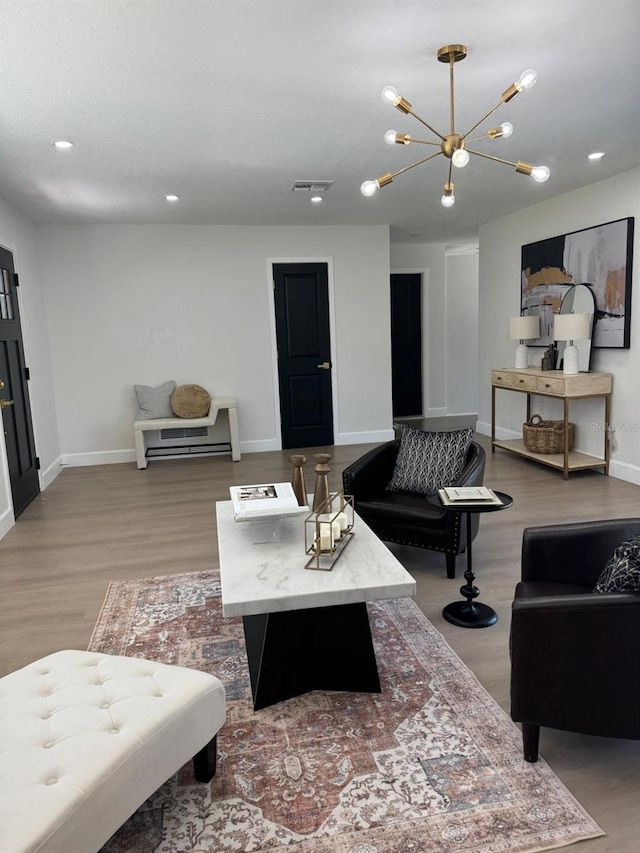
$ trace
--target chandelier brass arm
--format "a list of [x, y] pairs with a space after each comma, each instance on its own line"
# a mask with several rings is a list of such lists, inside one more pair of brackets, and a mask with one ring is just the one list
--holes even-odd
[[[392, 129], [385, 133], [385, 143], [408, 145], [412, 142], [440, 146], [440, 151], [394, 173], [387, 173], [374, 180], [366, 180], [361, 186], [362, 195], [371, 196], [379, 188], [391, 182], [393, 178], [441, 154], [449, 160], [448, 178], [445, 184], [441, 203], [446, 207], [452, 206], [456, 200], [453, 194], [452, 166], [459, 168], [466, 166], [472, 154], [479, 157], [512, 166], [520, 173], [531, 176], [537, 182], [546, 182], [550, 173], [546, 166], [534, 166], [520, 161], [516, 163], [466, 147], [467, 137], [503, 104], [507, 103], [522, 91], [531, 88], [537, 80], [537, 74], [531, 69], [524, 70], [518, 80], [505, 89], [499, 101], [462, 135], [455, 131], [455, 97], [454, 64], [467, 56], [467, 49], [465, 45], [455, 44], [442, 46], [437, 53], [438, 61], [449, 64], [449, 94], [450, 132], [444, 135], [415, 113], [410, 102], [398, 94], [394, 87], [386, 86], [382, 92], [383, 100], [397, 108], [403, 115], [411, 115], [439, 138], [440, 142], [413, 139], [409, 134], [401, 134]], [[507, 121], [485, 133], [467, 140], [473, 142], [483, 139], [493, 140], [510, 137], [514, 127]]]

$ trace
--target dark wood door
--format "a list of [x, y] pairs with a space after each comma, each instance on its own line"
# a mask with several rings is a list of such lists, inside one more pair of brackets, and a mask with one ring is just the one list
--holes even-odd
[[322, 263], [304, 263], [300, 264], [273, 264], [276, 331], [278, 354], [278, 366], [282, 444], [284, 449], [333, 444], [333, 423], [330, 352], [330, 333], [327, 265]]
[[391, 332], [392, 354], [392, 409], [394, 417], [404, 417], [419, 416], [423, 415], [422, 384], [422, 334], [421, 311], [421, 274], [403, 274], [391, 274]]
[[12, 253], [0, 247], [0, 386], [0, 406], [7, 454], [14, 513], [16, 518], [39, 493], [38, 461], [35, 450], [28, 387], [18, 303], [16, 291], [17, 282]]

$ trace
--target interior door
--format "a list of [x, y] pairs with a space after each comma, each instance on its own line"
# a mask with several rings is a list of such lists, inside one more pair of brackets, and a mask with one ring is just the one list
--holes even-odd
[[422, 334], [421, 311], [421, 273], [391, 274], [391, 332], [392, 354], [392, 411], [394, 417], [423, 416], [422, 384]]
[[0, 247], [0, 405], [8, 462], [14, 513], [16, 518], [39, 493], [38, 460], [36, 455], [30, 407], [28, 387], [18, 303], [16, 290], [17, 282], [12, 253]]
[[321, 263], [299, 263], [295, 264], [273, 264], [273, 270], [278, 367], [282, 445], [283, 449], [333, 444], [333, 422], [330, 347], [330, 332], [327, 264]]

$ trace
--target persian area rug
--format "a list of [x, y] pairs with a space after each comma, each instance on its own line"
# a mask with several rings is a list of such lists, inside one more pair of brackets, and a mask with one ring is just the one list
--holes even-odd
[[212, 672], [224, 682], [229, 716], [218, 736], [218, 771], [210, 785], [195, 784], [189, 764], [152, 796], [103, 848], [103, 853], [223, 853], [241, 851], [277, 853], [526, 853], [554, 848], [604, 834], [543, 761], [528, 765], [523, 759], [520, 732], [410, 598], [368, 604], [383, 693], [315, 692], [253, 712], [241, 618], [222, 618], [218, 573], [210, 572], [111, 582], [89, 648], [94, 651], [147, 658]]

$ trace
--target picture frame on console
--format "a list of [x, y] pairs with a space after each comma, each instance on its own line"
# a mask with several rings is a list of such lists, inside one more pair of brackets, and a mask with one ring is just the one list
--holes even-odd
[[548, 347], [553, 340], [553, 316], [559, 312], [565, 295], [575, 284], [584, 284], [593, 291], [596, 306], [592, 342], [593, 348], [630, 348], [631, 292], [632, 280], [634, 218], [629, 217], [523, 245], [521, 256], [521, 312], [526, 315], [537, 314], [540, 320], [540, 338], [526, 342], [530, 346]]

